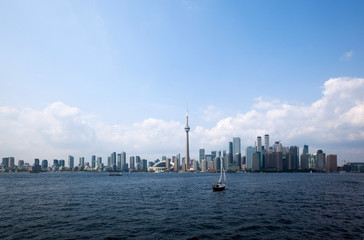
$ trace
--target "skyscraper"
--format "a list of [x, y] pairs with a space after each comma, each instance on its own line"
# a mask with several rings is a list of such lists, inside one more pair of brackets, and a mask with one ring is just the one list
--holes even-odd
[[257, 147], [256, 145], [257, 149], [257, 152], [262, 152], [262, 141], [260, 136], [258, 136], [257, 139]]
[[331, 154], [327, 156], [327, 163], [326, 168], [327, 166], [327, 171], [329, 171], [334, 172], [332, 171], [337, 171], [337, 155], [336, 155]]
[[122, 152], [121, 155], [121, 168], [123, 171], [126, 170], [126, 152]]
[[304, 145], [303, 149], [303, 153], [304, 153], [308, 154], [309, 152], [309, 146], [308, 145]]
[[[68, 157], [68, 165], [70, 169], [73, 169], [74, 167], [74, 157], [70, 155]], [[38, 165], [39, 163], [39, 158], [38, 160]]]
[[256, 148], [251, 146], [249, 147], [247, 147], [246, 152], [246, 169], [250, 170], [252, 166], [252, 155], [255, 151], [256, 153]]
[[94, 155], [92, 155], [91, 163], [91, 167], [94, 168], [95, 168], [96, 164], [96, 156]]
[[204, 160], [205, 153], [205, 149], [199, 149], [199, 161], [200, 165], [203, 159]]
[[[238, 153], [241, 153], [241, 141], [239, 137], [234, 137], [233, 140], [233, 150], [232, 154], [233, 156]], [[230, 149], [229, 150], [230, 152]]]
[[269, 136], [267, 133], [264, 137], [264, 148], [267, 152], [269, 149]]
[[129, 162], [130, 167], [129, 165], [130, 170], [134, 170], [135, 166], [134, 168], [134, 158], [132, 155], [130, 158], [130, 164]]
[[188, 124], [188, 111], [187, 109], [186, 118], [186, 124], [185, 128], [186, 134], [186, 156], [185, 158], [186, 170], [190, 168], [190, 164], [189, 147], [189, 134], [190, 128]]

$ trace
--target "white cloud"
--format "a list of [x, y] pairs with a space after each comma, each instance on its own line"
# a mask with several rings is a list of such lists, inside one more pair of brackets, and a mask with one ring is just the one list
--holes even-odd
[[353, 57], [353, 53], [354, 54], [352, 50], [346, 52], [341, 56], [340, 60], [349, 60]]
[[[267, 100], [262, 97], [257, 98], [251, 110], [245, 113], [219, 120], [214, 127], [209, 128], [202, 126], [192, 126], [190, 134], [191, 156], [197, 158], [198, 148], [204, 148], [208, 151], [213, 150], [227, 149], [228, 143], [235, 136], [241, 137], [243, 146], [253, 145], [257, 136], [266, 134], [270, 134], [271, 142], [281, 139], [284, 146], [309, 144], [313, 149], [321, 148], [328, 153], [339, 153], [339, 159], [349, 157], [358, 161], [364, 153], [364, 78], [333, 78], [325, 82], [321, 98], [309, 105], [284, 103], [279, 100]], [[107, 156], [113, 151], [126, 151], [128, 155], [137, 154], [143, 157], [149, 157], [149, 160], [162, 155], [170, 156], [179, 152], [184, 156], [185, 144], [184, 119], [180, 122], [149, 118], [143, 121], [129, 125], [108, 125], [75, 107], [68, 106], [61, 102], [56, 102], [41, 110], [26, 108], [0, 107], [0, 156], [11, 156], [31, 162], [33, 158], [37, 157], [49, 159], [58, 158], [66, 158], [68, 154], [87, 157], [93, 154]], [[209, 106], [205, 113], [219, 112], [215, 107]], [[189, 116], [194, 119], [198, 116]]]

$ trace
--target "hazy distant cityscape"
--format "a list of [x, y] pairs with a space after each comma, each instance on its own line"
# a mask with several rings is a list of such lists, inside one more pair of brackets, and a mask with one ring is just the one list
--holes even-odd
[[221, 167], [220, 164], [221, 161], [228, 172], [244, 171], [259, 172], [263, 171], [268, 172], [307, 171], [332, 172], [341, 171], [364, 172], [364, 163], [346, 163], [341, 166], [336, 165], [338, 160], [336, 154], [326, 154], [323, 150], [319, 150], [315, 153], [310, 153], [308, 144], [303, 146], [303, 150], [301, 155], [299, 155], [299, 146], [284, 147], [280, 141], [275, 141], [273, 145], [270, 145], [270, 137], [267, 133], [262, 140], [261, 135], [256, 138], [255, 146], [249, 146], [245, 148], [245, 155], [242, 154], [241, 147], [242, 147], [240, 137], [234, 137], [228, 144], [228, 150], [206, 152], [205, 149], [199, 149], [199, 159], [191, 159], [189, 166], [185, 167], [185, 158], [178, 154], [170, 157], [164, 156], [153, 161], [149, 161], [138, 156], [130, 156], [127, 160], [127, 152], [118, 153], [112, 152], [104, 164], [103, 157], [92, 155], [90, 161], [85, 161], [85, 157], [79, 157], [77, 165], [75, 156], [69, 155], [66, 160], [62, 159], [55, 159], [51, 162], [46, 159], [42, 160], [35, 158], [32, 164], [27, 163], [23, 160], [18, 160], [16, 166], [15, 161], [15, 157], [2, 157], [0, 172], [15, 172], [28, 171], [32, 172], [49, 171], [96, 171], [94, 172], [113, 171], [162, 172], [212, 172], [219, 171]]

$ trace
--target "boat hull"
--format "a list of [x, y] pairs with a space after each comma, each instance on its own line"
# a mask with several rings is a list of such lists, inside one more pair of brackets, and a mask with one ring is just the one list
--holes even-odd
[[213, 185], [212, 187], [213, 191], [221, 191], [225, 190], [225, 185], [221, 186], [222, 185]]

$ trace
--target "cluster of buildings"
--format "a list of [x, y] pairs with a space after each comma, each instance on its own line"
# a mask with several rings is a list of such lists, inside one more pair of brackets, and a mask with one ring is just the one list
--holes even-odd
[[85, 162], [85, 157], [79, 157], [78, 165], [75, 164], [75, 158], [69, 154], [67, 161], [67, 167], [65, 160], [54, 159], [51, 167], [46, 160], [34, 159], [34, 163], [31, 165], [20, 159], [16, 167], [14, 157], [7, 157], [3, 158], [0, 166], [0, 172], [25, 171], [35, 172], [46, 171], [129, 171], [174, 172], [212, 172], [219, 171], [222, 167], [228, 171], [274, 172], [291, 171], [313, 171], [328, 172], [343, 171], [364, 172], [364, 163], [348, 163], [343, 166], [337, 167], [337, 155], [333, 154], [326, 155], [322, 150], [318, 150], [315, 154], [310, 154], [308, 145], [304, 145], [303, 150], [301, 155], [298, 146], [283, 147], [280, 141], [275, 141], [271, 147], [268, 133], [264, 137], [264, 143], [261, 136], [258, 136], [254, 146], [248, 146], [245, 150], [245, 155], [242, 154], [241, 147], [241, 141], [239, 137], [234, 137], [232, 141], [228, 143], [228, 150], [220, 151], [212, 151], [208, 155], [204, 149], [199, 149], [199, 160], [190, 159], [189, 152], [189, 134], [190, 128], [188, 124], [188, 111], [186, 117], [186, 125], [184, 129], [186, 133], [186, 154], [184, 158], [179, 154], [169, 158], [165, 156], [152, 162], [142, 159], [138, 156], [130, 156], [128, 161], [125, 152], [118, 153], [114, 152], [108, 157], [106, 165], [102, 162], [102, 157], [91, 156], [91, 162]]

